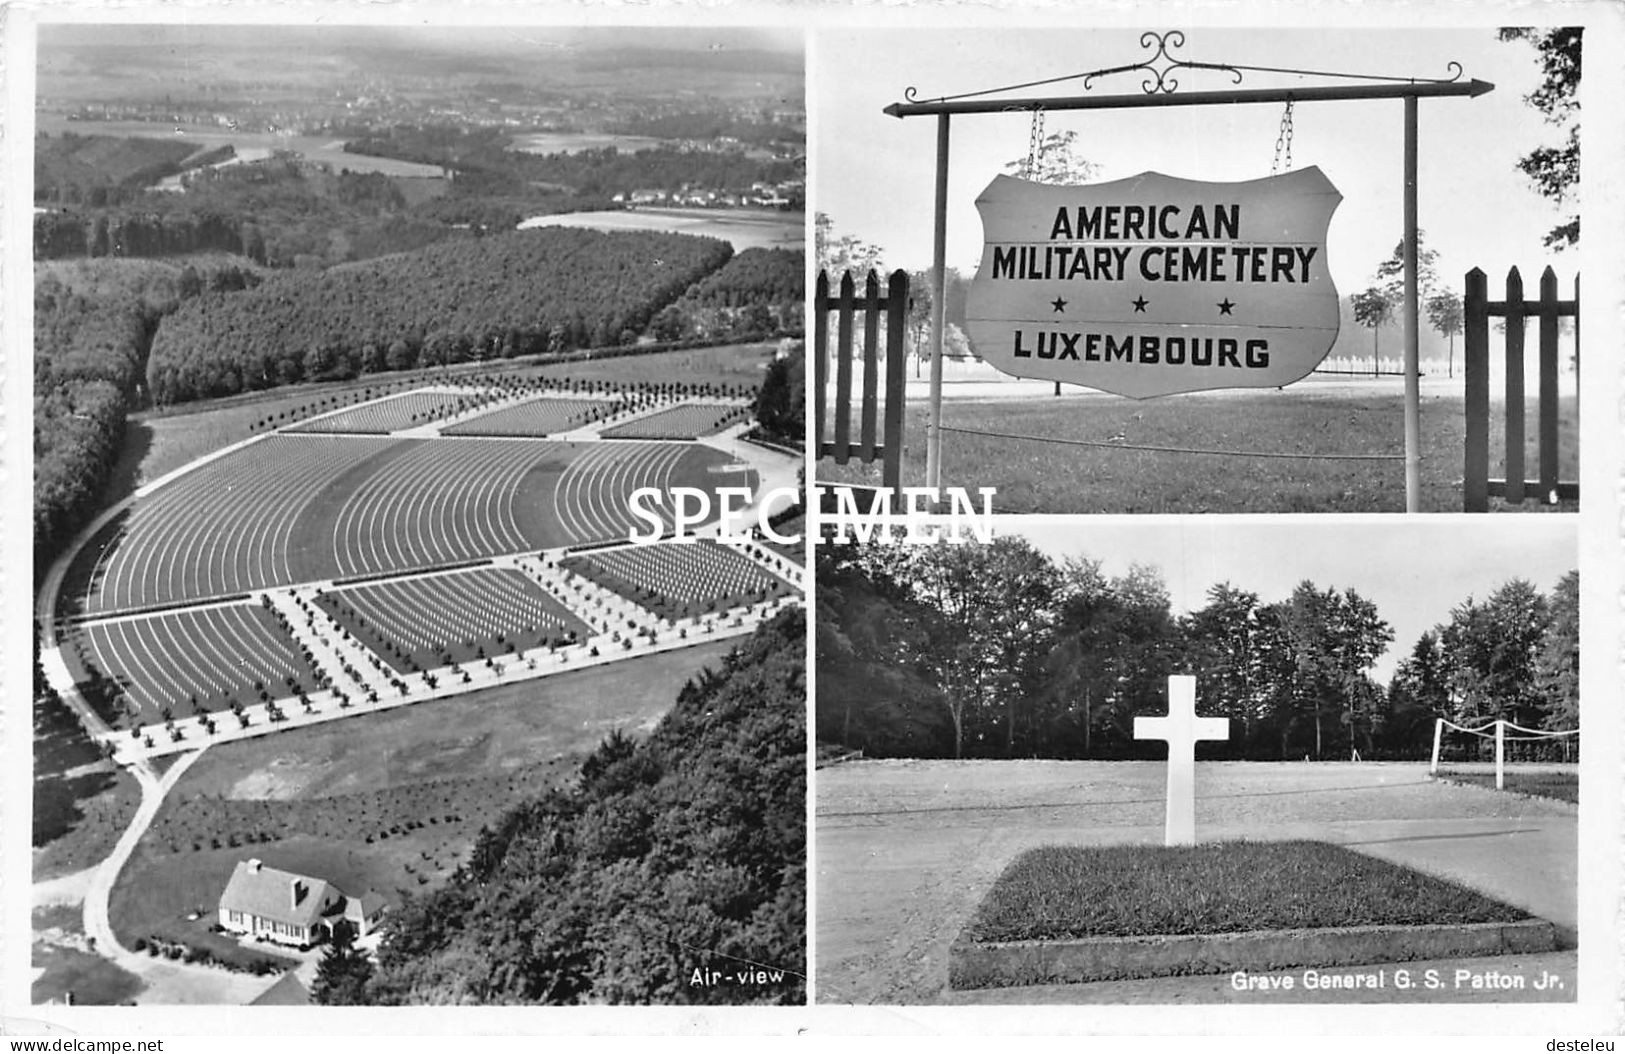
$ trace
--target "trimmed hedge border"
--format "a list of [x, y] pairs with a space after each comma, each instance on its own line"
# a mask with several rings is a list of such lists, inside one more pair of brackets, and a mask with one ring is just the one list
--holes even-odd
[[1299, 929], [1204, 935], [1180, 935], [979, 943], [962, 936], [950, 947], [949, 988], [958, 989], [1024, 986], [1307, 967], [1321, 968], [1416, 960], [1549, 952], [1556, 948], [1555, 926], [1547, 920], [1528, 919], [1515, 922]]

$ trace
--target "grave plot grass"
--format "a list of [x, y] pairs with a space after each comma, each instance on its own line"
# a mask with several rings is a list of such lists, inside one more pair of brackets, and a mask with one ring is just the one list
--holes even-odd
[[1013, 860], [991, 889], [953, 948], [949, 983], [957, 988], [1050, 983], [1409, 960], [1448, 954], [1490, 954], [1548, 949], [1553, 936], [1550, 924], [1457, 884], [1323, 842], [1224, 842], [1197, 846], [1040, 847]]

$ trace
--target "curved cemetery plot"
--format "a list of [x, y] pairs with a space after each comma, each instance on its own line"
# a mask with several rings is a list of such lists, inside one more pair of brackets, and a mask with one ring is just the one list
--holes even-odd
[[673, 439], [694, 438], [710, 435], [749, 417], [750, 408], [741, 404], [687, 404], [666, 409], [606, 430], [602, 433], [605, 438]]
[[[554, 501], [568, 545], [627, 540], [632, 533], [648, 533], [651, 524], [631, 514], [628, 499], [635, 489], [654, 486], [668, 493], [672, 487], [698, 488], [711, 492], [713, 512], [720, 506], [714, 492], [720, 487], [758, 487], [756, 470], [734, 463], [728, 456], [702, 446], [655, 443], [591, 443], [559, 480]], [[673, 525], [672, 506], [664, 502], [657, 509], [665, 530]]]
[[[330, 568], [340, 577], [459, 562], [531, 548], [515, 508], [540, 499], [524, 484], [531, 474], [559, 469], [571, 448], [554, 445], [481, 440], [453, 443], [427, 441], [414, 443], [409, 451], [383, 465], [347, 492], [330, 524], [315, 520], [308, 534], [318, 546], [325, 532]], [[327, 575], [312, 573], [306, 578], [321, 578]]]
[[790, 590], [785, 583], [746, 556], [712, 541], [625, 547], [567, 558], [562, 566], [624, 596], [666, 618], [673, 619], [730, 608], [783, 595]]
[[[199, 710], [227, 710], [235, 700], [246, 705], [258, 701], [261, 690], [279, 698], [298, 690], [314, 691], [318, 677], [290, 635], [273, 614], [255, 603], [234, 604], [111, 620], [75, 628], [64, 642], [63, 653], [77, 681], [94, 685], [107, 678], [136, 706], [142, 722], [158, 722], [167, 708], [178, 719]], [[111, 701], [103, 690], [98, 701], [105, 708]]]
[[635, 488], [755, 486], [754, 471], [730, 471], [729, 456], [705, 447], [657, 443], [569, 444], [494, 439], [438, 440], [274, 435], [212, 462], [139, 499], [128, 515], [107, 529], [81, 557], [65, 591], [80, 614], [98, 616], [243, 594], [298, 583], [437, 567], [510, 553], [625, 539], [633, 529], [648, 529], [628, 511], [629, 497]]
[[400, 672], [440, 666], [448, 654], [454, 662], [466, 662], [497, 654], [586, 639], [593, 630], [519, 571], [506, 568], [486, 568], [347, 588], [324, 593], [316, 602], [354, 635]]
[[437, 392], [409, 392], [289, 426], [285, 431], [300, 432], [363, 434], [384, 434], [429, 423], [456, 413], [470, 404], [471, 396]]
[[586, 399], [541, 398], [489, 412], [444, 428], [443, 435], [543, 437], [579, 428], [595, 417], [602, 418], [616, 403], [610, 400]]
[[94, 615], [236, 594], [270, 585], [298, 582], [288, 542], [298, 517], [324, 493], [354, 473], [375, 469], [374, 461], [398, 453], [398, 441], [360, 436], [339, 441], [310, 437], [270, 436], [185, 475], [136, 502], [129, 514], [86, 548], [95, 563], [71, 573], [69, 591], [82, 601], [82, 613]]

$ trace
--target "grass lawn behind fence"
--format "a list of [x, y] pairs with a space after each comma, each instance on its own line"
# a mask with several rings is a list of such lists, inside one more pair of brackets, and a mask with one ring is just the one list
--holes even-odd
[[[1574, 772], [1507, 772], [1504, 777], [1504, 792], [1551, 799], [1578, 804], [1578, 774]], [[1493, 773], [1479, 772], [1441, 772], [1439, 778], [1444, 781], [1491, 789], [1495, 789], [1495, 778]]]
[[980, 942], [1223, 933], [1306, 928], [1496, 922], [1524, 920], [1529, 914], [1450, 882], [1330, 844], [1307, 841], [1230, 842], [1190, 847], [1043, 847], [1026, 852], [1008, 866], [980, 905], [965, 935]]
[[[1404, 455], [1403, 395], [1396, 380], [1393, 392], [1348, 391], [1335, 385], [1297, 389], [1186, 394], [1146, 400], [1076, 396], [1022, 400], [947, 400], [943, 412], [943, 487], [997, 487], [994, 509], [1005, 513], [1404, 512], [1404, 460], [1314, 460], [1131, 450], [1130, 446], [1310, 454]], [[1461, 512], [1465, 430], [1463, 396], [1423, 391], [1421, 406], [1421, 508], [1430, 512]], [[927, 403], [915, 400], [906, 409], [902, 484], [924, 485]], [[1577, 479], [1579, 429], [1575, 397], [1560, 399], [1561, 479]], [[826, 459], [816, 466], [819, 482], [880, 484], [880, 464], [838, 466]], [[1492, 403], [1490, 430], [1490, 476], [1499, 478], [1504, 472], [1504, 412]], [[1538, 476], [1537, 399], [1527, 400], [1525, 478]], [[955, 428], [1036, 438], [1008, 438], [948, 431]], [[1048, 440], [1076, 440], [1105, 446], [1069, 445]], [[1548, 508], [1531, 501], [1521, 508], [1532, 511]], [[1492, 498], [1490, 507], [1514, 508]], [[1574, 512], [1571, 501], [1554, 508]]]

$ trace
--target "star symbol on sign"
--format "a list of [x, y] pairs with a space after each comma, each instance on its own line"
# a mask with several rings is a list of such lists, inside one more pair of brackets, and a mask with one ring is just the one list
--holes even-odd
[[1064, 311], [1067, 303], [1064, 299], [1057, 297], [1052, 303], [1053, 310], [1058, 313]]
[[1234, 304], [1227, 298], [1223, 301], [1218, 303], [1217, 305], [1222, 315], [1231, 315]]
[[1131, 302], [1136, 313], [1144, 313], [1149, 302], [1142, 295]]

